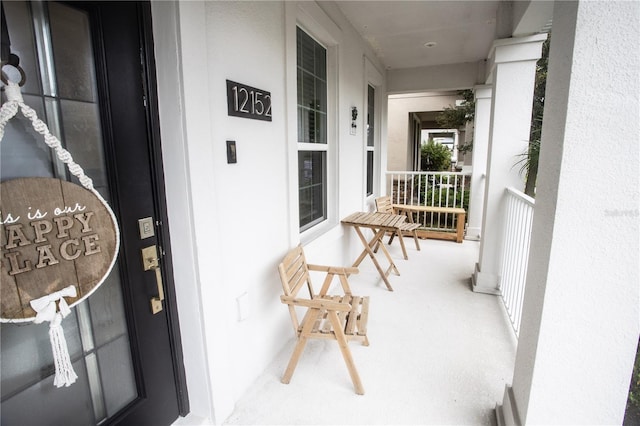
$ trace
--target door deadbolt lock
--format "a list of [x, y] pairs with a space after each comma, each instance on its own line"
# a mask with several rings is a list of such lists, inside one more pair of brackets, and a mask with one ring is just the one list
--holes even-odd
[[142, 253], [143, 267], [144, 271], [154, 270], [155, 271], [158, 296], [150, 298], [151, 310], [155, 315], [163, 309], [164, 292], [162, 278], [157, 249], [156, 244], [142, 249]]

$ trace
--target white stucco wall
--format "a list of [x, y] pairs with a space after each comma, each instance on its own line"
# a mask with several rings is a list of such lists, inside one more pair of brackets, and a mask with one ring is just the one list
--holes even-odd
[[[293, 336], [287, 310], [278, 300], [282, 290], [276, 267], [288, 249], [302, 240], [309, 259], [317, 263], [350, 263], [358, 247], [353, 236], [339, 225], [339, 218], [368, 207], [365, 193], [366, 84], [369, 79], [378, 80], [380, 94], [386, 92], [383, 68], [334, 4], [307, 2], [159, 2], [153, 5], [165, 174], [179, 314], [192, 415], [219, 424], [229, 415], [235, 402]], [[337, 125], [329, 140], [334, 161], [332, 172], [330, 218], [317, 232], [298, 233], [295, 65], [295, 23], [336, 41], [337, 79], [335, 111], [329, 111]], [[226, 79], [271, 91], [273, 120], [269, 122], [227, 116]], [[226, 164], [226, 140], [236, 140], [238, 164]], [[386, 104], [380, 95], [379, 132], [385, 132]], [[353, 105], [359, 110], [357, 135], [349, 134]], [[246, 318], [239, 319], [238, 301], [246, 308]], [[386, 149], [385, 142], [380, 142], [379, 153]], [[383, 180], [378, 173], [377, 189]]]
[[[173, 2], [152, 2], [152, 9], [158, 84], [159, 108], [163, 154], [165, 161], [164, 168], [170, 229], [172, 236], [173, 263], [175, 274], [176, 296], [181, 323], [190, 325], [181, 329], [182, 346], [184, 353], [185, 364], [189, 365], [186, 375], [191, 413], [202, 419], [214, 419], [206, 346], [202, 317], [204, 306], [202, 301], [197, 253], [191, 182], [189, 151], [186, 142], [187, 137], [186, 120], [183, 102], [186, 88], [183, 84], [183, 67], [180, 60], [182, 49], [178, 35], [180, 25], [177, 4]], [[195, 136], [193, 132], [207, 133], [206, 127], [199, 130], [191, 125], [190, 134], [196, 139], [204, 136]], [[190, 16], [185, 13], [182, 17], [193, 20], [195, 25], [200, 15], [196, 12]], [[186, 70], [187, 75], [200, 71], [198, 67]], [[188, 87], [190, 96], [194, 88]], [[191, 46], [197, 50], [198, 44]], [[196, 120], [202, 120], [200, 115]]]
[[484, 63], [482, 61], [478, 63], [465, 63], [441, 65], [426, 67], [391, 70], [388, 71], [387, 83], [389, 92], [394, 94], [452, 90], [460, 90], [472, 87], [477, 84], [484, 82]]
[[456, 100], [462, 97], [448, 94], [446, 95], [434, 93], [419, 93], [400, 95], [393, 95], [389, 96], [388, 105], [388, 147], [387, 170], [392, 171], [396, 171], [413, 170], [411, 151], [413, 147], [409, 140], [409, 131], [410, 127], [409, 114], [412, 112], [417, 112], [440, 111], [447, 107], [455, 106]]

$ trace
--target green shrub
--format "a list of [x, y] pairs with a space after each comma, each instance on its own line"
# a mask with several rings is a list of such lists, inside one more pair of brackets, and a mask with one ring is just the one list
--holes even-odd
[[624, 425], [636, 425], [640, 424], [640, 341], [637, 349], [635, 363], [633, 369], [626, 410]]
[[441, 144], [437, 143], [436, 144], [431, 138], [427, 143], [422, 145], [421, 150], [421, 170], [426, 171], [445, 171], [450, 169], [451, 163], [451, 153], [447, 147]]
[[[455, 200], [454, 197], [454, 190], [453, 185], [455, 181], [454, 177], [450, 177], [447, 181], [447, 174], [430, 175], [429, 180], [425, 179], [415, 180], [413, 186], [415, 191], [419, 194], [420, 204], [435, 205], [445, 207], [462, 207], [467, 209], [469, 201], [469, 187], [463, 189], [461, 185], [462, 181], [460, 178], [458, 181], [455, 190]], [[449, 197], [447, 200], [447, 182], [451, 182], [451, 187], [449, 187]], [[464, 199], [461, 195], [464, 189]]]
[[463, 97], [464, 101], [461, 105], [445, 107], [436, 117], [436, 121], [441, 128], [446, 129], [459, 129], [465, 126], [467, 122], [474, 120], [475, 112], [475, 95], [473, 90], [469, 89], [461, 90], [457, 94]]
[[[414, 188], [416, 195], [416, 202], [418, 202], [417, 196], [421, 205], [431, 205], [445, 207], [455, 207], [468, 209], [470, 192], [468, 187], [462, 188], [461, 184], [462, 180], [458, 180], [455, 190], [453, 187], [455, 181], [452, 176], [448, 181], [452, 183], [450, 188], [447, 184], [447, 174], [441, 175], [437, 174], [429, 176], [429, 181], [422, 179], [414, 182]], [[414, 213], [415, 222], [426, 223], [429, 228], [432, 223], [434, 228], [453, 227], [455, 215], [451, 214], [425, 213]]]

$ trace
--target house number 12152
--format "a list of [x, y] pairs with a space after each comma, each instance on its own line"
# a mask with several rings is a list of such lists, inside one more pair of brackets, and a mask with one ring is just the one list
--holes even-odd
[[233, 116], [268, 121], [272, 121], [271, 110], [271, 96], [270, 92], [259, 89], [239, 83], [233, 81], [227, 80], [227, 89], [228, 115]]

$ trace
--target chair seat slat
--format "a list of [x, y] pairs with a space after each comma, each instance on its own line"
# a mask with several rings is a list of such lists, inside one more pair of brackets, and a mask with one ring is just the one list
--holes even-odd
[[[343, 311], [338, 313], [338, 317], [343, 331], [345, 330], [345, 323], [347, 322], [350, 313], [346, 311]], [[343, 296], [345, 297], [341, 297], [341, 302], [345, 304], [347, 304], [351, 303], [351, 300], [352, 296], [348, 295]], [[347, 335], [349, 334], [345, 332], [346, 336]]]
[[321, 312], [320, 313], [316, 319], [316, 320], [312, 329], [312, 333], [318, 333], [323, 325], [326, 321], [328, 313], [328, 311], [323, 309], [319, 311]]
[[349, 313], [349, 317], [347, 323], [345, 327], [345, 334], [350, 335], [354, 335], [356, 324], [361, 306], [360, 307], [361, 296], [354, 296], [351, 302], [352, 308]]
[[361, 302], [362, 306], [361, 313], [358, 319], [358, 335], [366, 336], [367, 332], [368, 311], [369, 309], [369, 296], [363, 297]]

